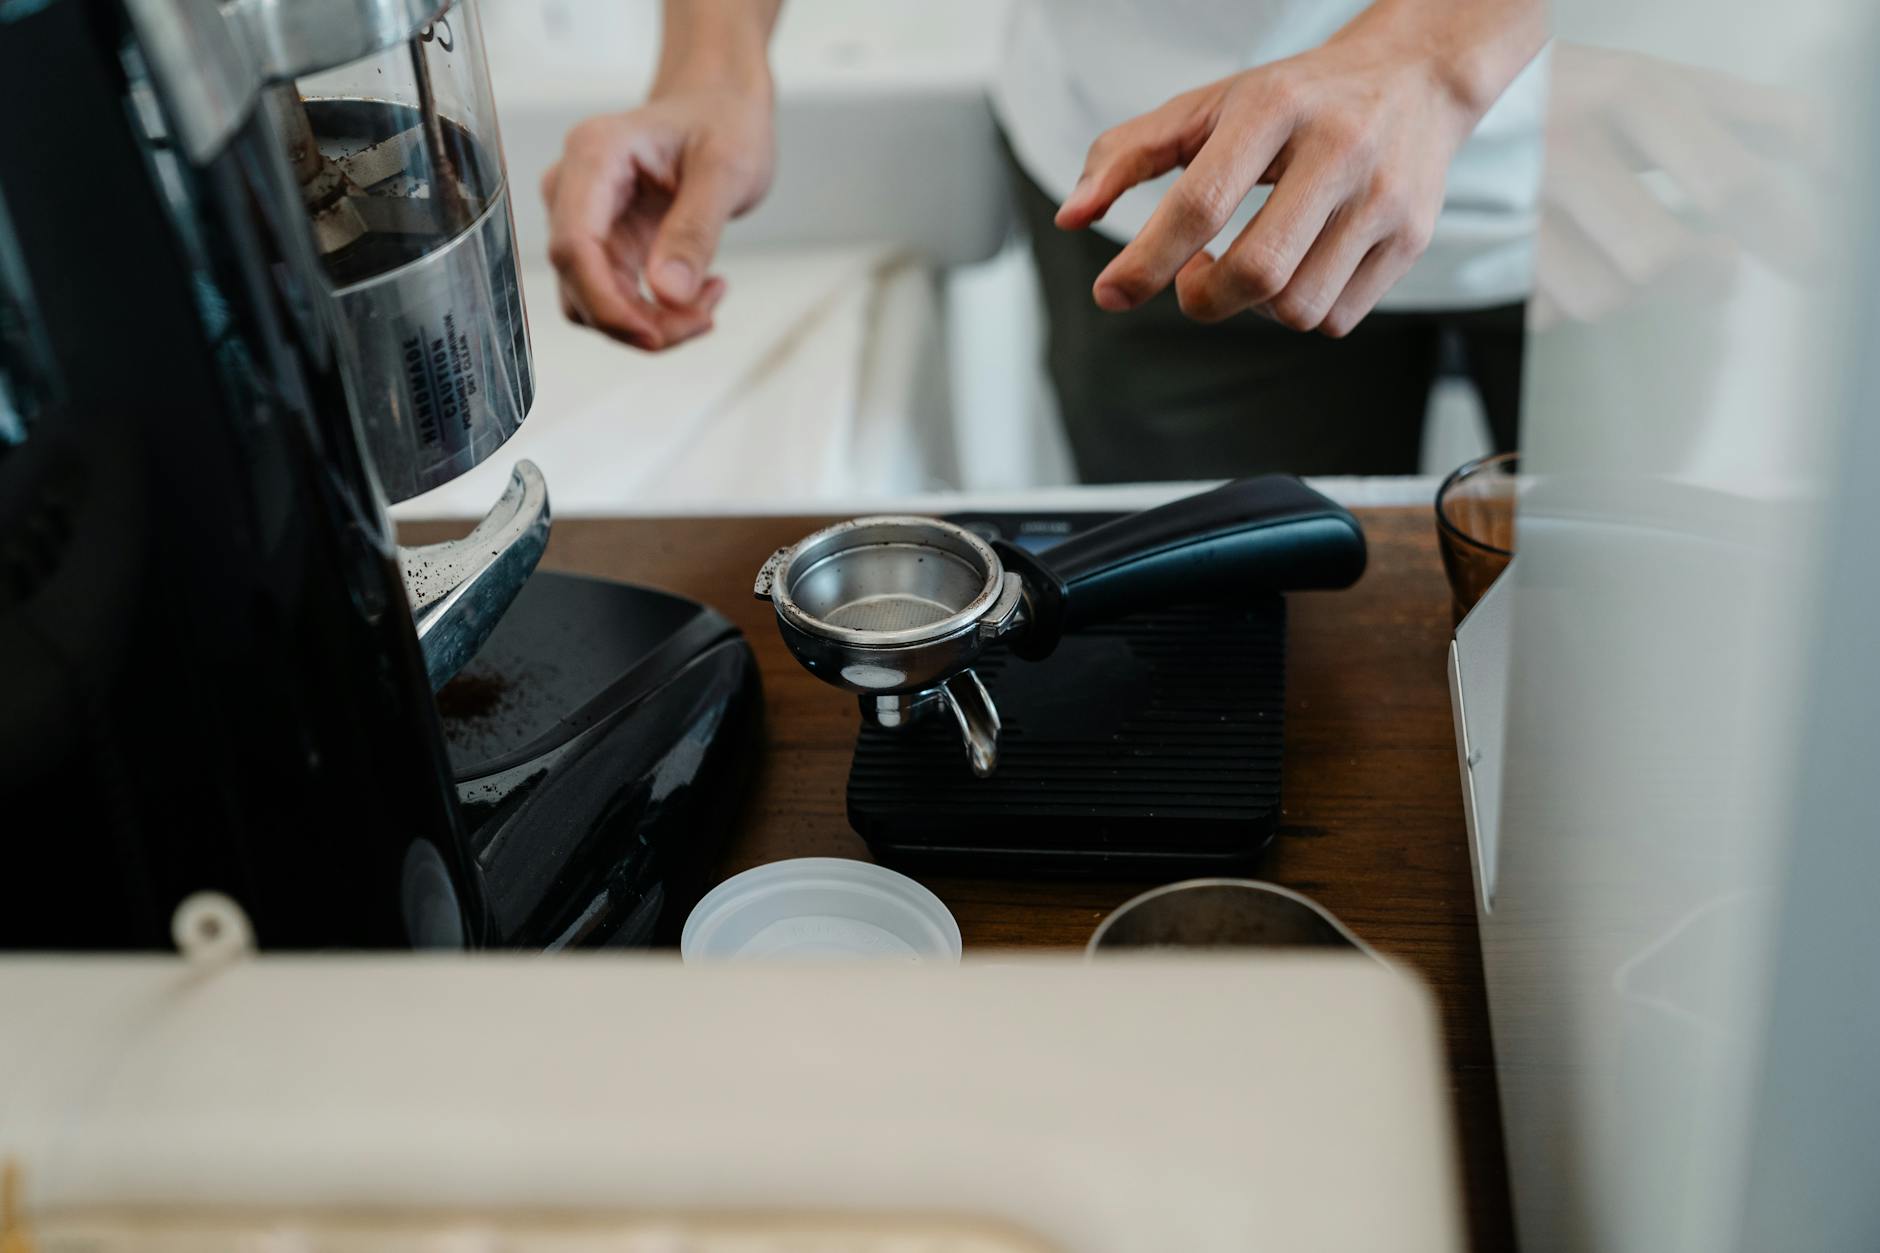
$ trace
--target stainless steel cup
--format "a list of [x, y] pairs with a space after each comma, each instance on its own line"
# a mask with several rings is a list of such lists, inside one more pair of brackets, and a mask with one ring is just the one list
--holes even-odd
[[1378, 960], [1378, 954], [1329, 912], [1305, 895], [1277, 885], [1248, 879], [1208, 878], [1178, 882], [1153, 889], [1130, 899], [1105, 918], [1090, 939], [1086, 952], [1091, 956], [1130, 949], [1181, 948], [1310, 948], [1357, 951]]

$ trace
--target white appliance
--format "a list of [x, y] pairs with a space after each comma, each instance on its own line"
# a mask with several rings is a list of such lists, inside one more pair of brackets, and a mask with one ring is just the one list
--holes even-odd
[[1707, 0], [1571, 0], [1559, 6], [1535, 333], [1530, 338], [1516, 562], [1458, 634], [1456, 673], [1484, 952], [1519, 1235], [1526, 1253], [1880, 1249], [1873, 1146], [1880, 1141], [1880, 926], [1864, 894], [1880, 877], [1880, 807], [1871, 777], [1880, 740], [1880, 656], [1874, 652], [1880, 465], [1879, 217], [1880, 35], [1871, 4], [1817, 0], [1774, 6]]
[[56, 1253], [1135, 1253], [1237, 1253], [1249, 1249], [1455, 1253], [1463, 1243], [1448, 1103], [1432, 1001], [1414, 982], [1361, 955], [1284, 953], [1259, 959], [1011, 960], [946, 969], [890, 963], [692, 967], [646, 957], [253, 959], [195, 966], [181, 959], [9, 959], [0, 965], [0, 1172], [12, 1168], [11, 1215], [0, 1214], [0, 1249]]

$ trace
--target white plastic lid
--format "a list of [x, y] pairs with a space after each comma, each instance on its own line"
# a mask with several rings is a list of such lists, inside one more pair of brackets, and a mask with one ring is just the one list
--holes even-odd
[[773, 958], [811, 960], [873, 958], [911, 962], [958, 963], [963, 946], [957, 923], [940, 899], [914, 879], [871, 863], [837, 858], [799, 858], [770, 863], [733, 876], [709, 892], [690, 913], [681, 932], [681, 953], [686, 962]]

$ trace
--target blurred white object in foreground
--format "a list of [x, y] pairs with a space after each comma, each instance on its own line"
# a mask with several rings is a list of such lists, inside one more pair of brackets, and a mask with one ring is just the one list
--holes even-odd
[[1573, 0], [1553, 6], [1557, 48], [1534, 314], [1527, 347], [1517, 559], [1457, 638], [1482, 939], [1518, 1233], [1525, 1253], [1818, 1253], [1880, 1248], [1872, 1147], [1880, 1118], [1880, 1002], [1872, 887], [1880, 872], [1873, 751], [1880, 738], [1880, 666], [1874, 648], [1880, 460], [1875, 344], [1880, 343], [1879, 23], [1866, 0], [1802, 0], [1778, 6], [1708, 0]]
[[168, 960], [7, 959], [0, 972], [0, 1159], [18, 1170], [17, 1219], [42, 1253], [166, 1248], [325, 1251], [764, 1249], [1078, 1250], [1456, 1250], [1462, 1242], [1447, 1100], [1432, 1007], [1419, 987], [1363, 956], [1287, 954], [1255, 959], [1028, 961], [933, 971], [897, 966], [687, 969], [654, 959], [257, 959], [210, 971]]

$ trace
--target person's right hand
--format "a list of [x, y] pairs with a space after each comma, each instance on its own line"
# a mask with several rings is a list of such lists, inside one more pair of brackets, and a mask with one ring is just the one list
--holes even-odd
[[563, 311], [570, 319], [644, 350], [668, 348], [707, 331], [726, 284], [709, 272], [722, 229], [730, 219], [752, 208], [769, 187], [774, 157], [771, 106], [767, 93], [745, 97], [722, 91], [692, 90], [658, 96], [634, 111], [588, 118], [569, 131], [561, 160], [545, 175], [542, 188], [551, 216], [549, 256], [558, 273]]

